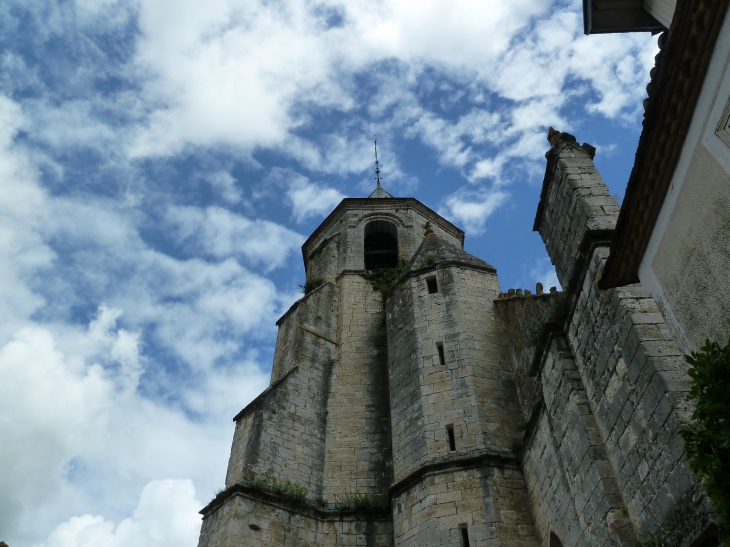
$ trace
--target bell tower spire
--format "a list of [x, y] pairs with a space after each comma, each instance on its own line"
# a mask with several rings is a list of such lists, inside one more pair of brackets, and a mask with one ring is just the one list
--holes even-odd
[[377, 185], [377, 189], [381, 188], [381, 183], [379, 163], [377, 153], [377, 135], [374, 135], [375, 155], [375, 170]]

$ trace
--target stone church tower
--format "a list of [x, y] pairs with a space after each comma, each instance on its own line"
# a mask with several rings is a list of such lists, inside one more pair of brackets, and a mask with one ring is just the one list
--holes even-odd
[[[669, 529], [682, 547], [717, 547], [719, 537], [712, 506], [687, 464], [679, 431], [691, 420], [687, 363], [655, 301], [640, 283], [604, 290], [599, 288], [620, 210], [593, 163], [595, 148], [551, 128], [545, 175], [534, 227], [543, 240], [564, 291], [500, 290], [495, 268], [463, 251], [464, 233], [415, 199], [393, 197], [379, 187], [368, 199], [344, 199], [302, 246], [310, 291], [281, 317], [270, 386], [235, 417], [236, 426], [225, 488], [202, 512], [204, 518], [199, 547], [347, 546], [448, 547], [635, 547], [642, 538], [663, 537]], [[381, 294], [373, 270], [392, 274]]]
[[[413, 198], [394, 198], [380, 187], [366, 199], [344, 199], [302, 246], [307, 279], [323, 282], [293, 305], [280, 320], [270, 386], [235, 417], [236, 426], [224, 491], [205, 508], [199, 547], [345, 545], [349, 546], [484, 545], [537, 546], [526, 497], [526, 487], [514, 453], [516, 394], [493, 303], [500, 291], [495, 268], [463, 251], [464, 232]], [[411, 262], [386, 300], [363, 275], [368, 270], [393, 267]]]

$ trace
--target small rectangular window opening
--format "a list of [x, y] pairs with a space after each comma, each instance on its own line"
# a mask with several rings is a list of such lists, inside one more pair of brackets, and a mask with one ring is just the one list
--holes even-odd
[[447, 425], [446, 427], [448, 438], [449, 444], [449, 448], [451, 452], [455, 452], [456, 450], [455, 441], [454, 430], [454, 426], [452, 425]]
[[462, 524], [458, 527], [460, 528], [461, 537], [461, 541], [462, 547], [470, 547], [469, 537], [467, 524]]
[[435, 275], [430, 277], [426, 278], [426, 282], [428, 291], [429, 294], [433, 294], [438, 292], [438, 287]]
[[445, 367], [445, 355], [442, 343], [437, 343], [437, 347], [440, 365]]

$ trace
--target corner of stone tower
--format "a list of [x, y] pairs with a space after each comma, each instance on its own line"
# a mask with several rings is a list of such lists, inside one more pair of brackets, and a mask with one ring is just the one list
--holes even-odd
[[551, 146], [550, 150], [546, 153], [547, 163], [541, 194], [533, 229], [540, 233], [552, 262], [555, 266], [560, 284], [565, 288], [574, 288], [580, 271], [592, 247], [609, 244], [616, 225], [619, 208], [604, 182], [593, 161], [597, 149], [586, 143], [579, 145], [573, 135], [549, 128], [547, 139]]

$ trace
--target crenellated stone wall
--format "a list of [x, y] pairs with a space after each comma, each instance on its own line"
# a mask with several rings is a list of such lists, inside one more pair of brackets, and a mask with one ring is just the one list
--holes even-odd
[[[572, 136], [551, 130], [547, 169], [535, 226], [544, 240], [564, 290], [562, 308], [549, 321], [535, 346], [510, 352], [521, 402], [530, 416], [520, 452], [535, 523], [545, 547], [554, 533], [565, 546], [594, 545], [634, 545], [640, 535], [659, 529], [690, 498], [700, 495], [696, 478], [689, 472], [678, 431], [692, 413], [686, 395], [688, 388], [687, 366], [655, 303], [639, 284], [601, 292], [598, 288], [618, 210], [592, 162], [593, 149], [588, 145], [579, 146]], [[507, 333], [519, 327], [519, 310], [538, 310], [539, 303], [533, 295], [504, 294], [495, 302]], [[695, 504], [699, 512], [709, 512], [708, 502], [701, 500]], [[685, 545], [696, 539], [688, 536]]]

